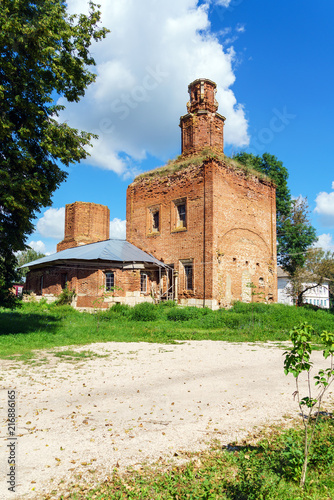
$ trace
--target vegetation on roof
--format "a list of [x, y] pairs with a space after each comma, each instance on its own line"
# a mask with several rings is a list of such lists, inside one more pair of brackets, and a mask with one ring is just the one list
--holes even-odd
[[134, 180], [135, 182], [161, 177], [172, 174], [191, 166], [197, 166], [202, 165], [204, 161], [213, 160], [221, 161], [230, 168], [235, 171], [243, 172], [248, 177], [254, 176], [262, 180], [273, 182], [268, 176], [256, 170], [249, 165], [245, 165], [235, 160], [230, 158], [223, 154], [209, 148], [205, 148], [201, 152], [191, 156], [179, 156], [173, 160], [169, 160], [166, 165], [154, 169], [143, 173], [137, 176]]

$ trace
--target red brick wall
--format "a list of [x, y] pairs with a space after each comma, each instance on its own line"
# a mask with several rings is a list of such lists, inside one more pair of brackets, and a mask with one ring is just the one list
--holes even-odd
[[[145, 251], [152, 253], [155, 257], [179, 271], [179, 297], [194, 297], [200, 299], [215, 299], [219, 305], [225, 306], [236, 300], [248, 300], [247, 293], [252, 290], [247, 284], [254, 282], [256, 286], [254, 293], [263, 293], [263, 295], [253, 295], [254, 300], [276, 300], [276, 241], [275, 218], [275, 189], [270, 183], [262, 181], [255, 177], [248, 178], [244, 172], [232, 170], [227, 164], [213, 160], [209, 160], [200, 166], [191, 166], [174, 173], [136, 181], [128, 187], [127, 198], [127, 240]], [[174, 222], [175, 207], [174, 200], [185, 199], [187, 207], [187, 227], [175, 231]], [[194, 267], [194, 292], [184, 291], [183, 265], [179, 261], [192, 259]], [[150, 207], [160, 210], [160, 225], [159, 232], [150, 232]]]
[[[127, 241], [147, 252], [151, 253], [158, 259], [169, 265], [174, 265], [174, 269], [180, 271], [179, 295], [203, 297], [204, 286], [203, 259], [204, 214], [203, 195], [204, 184], [203, 175], [203, 167], [194, 166], [173, 174], [133, 183], [128, 187], [127, 196]], [[195, 272], [194, 279], [195, 294], [190, 292], [185, 293], [184, 286], [184, 277], [179, 260], [186, 260], [193, 259]], [[176, 228], [174, 224], [176, 207], [174, 201], [186, 198], [187, 212], [187, 228]], [[156, 233], [150, 232], [149, 215], [151, 207], [159, 208], [160, 214], [160, 231]]]
[[[105, 291], [105, 276], [104, 271], [113, 271], [115, 274], [115, 283], [116, 291], [110, 292], [105, 296], [126, 297], [128, 292], [141, 292], [140, 277], [141, 270], [125, 270], [109, 266], [104, 269], [98, 269], [82, 266], [72, 266], [74, 267], [45, 268], [38, 270], [33, 270], [28, 273], [26, 282], [25, 289], [33, 292], [37, 295], [59, 295], [62, 290], [62, 274], [67, 276], [69, 290], [74, 290], [76, 294], [76, 307], [108, 307], [107, 303], [101, 300]], [[158, 276], [156, 272], [144, 270], [148, 277], [147, 288], [147, 293], [140, 293], [141, 298], [150, 296], [151, 289], [157, 290], [157, 284]], [[41, 294], [41, 278], [43, 278], [43, 289]]]
[[213, 211], [214, 215], [213, 234], [213, 281], [214, 295], [223, 306], [227, 305], [236, 300], [271, 301], [277, 301], [276, 252], [276, 213], [275, 188], [269, 183], [253, 176], [249, 178], [243, 173], [234, 171], [216, 161], [213, 165]]
[[105, 206], [93, 203], [79, 202], [66, 205], [65, 220], [65, 233], [64, 240], [57, 245], [57, 251], [59, 251], [85, 244], [101, 241], [109, 239], [109, 230], [110, 212], [107, 206]]

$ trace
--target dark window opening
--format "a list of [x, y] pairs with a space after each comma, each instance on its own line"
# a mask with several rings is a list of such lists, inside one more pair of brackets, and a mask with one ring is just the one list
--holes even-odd
[[185, 289], [188, 290], [193, 290], [193, 265], [191, 264], [186, 264], [188, 265], [184, 265], [185, 277]]
[[147, 274], [145, 273], [141, 273], [140, 277], [141, 279], [140, 285], [141, 287], [141, 291], [142, 293], [146, 293], [147, 291]]
[[43, 274], [40, 278], [40, 295], [43, 295]]
[[67, 284], [68, 278], [67, 273], [62, 273], [61, 276], [61, 288], [64, 289], [65, 289]]
[[179, 204], [178, 206], [177, 204], [178, 220], [178, 227], [186, 227], [186, 205], [184, 204]]
[[153, 231], [159, 232], [159, 211], [157, 211], [152, 214], [153, 216], [153, 222], [152, 227]]
[[106, 272], [105, 275], [106, 280], [105, 287], [106, 291], [112, 291], [115, 285], [115, 279], [114, 272]]

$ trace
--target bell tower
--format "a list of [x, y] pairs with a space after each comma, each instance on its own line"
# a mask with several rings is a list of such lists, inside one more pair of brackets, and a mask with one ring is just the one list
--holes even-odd
[[188, 89], [190, 100], [187, 104], [188, 113], [180, 118], [182, 148], [182, 155], [186, 156], [197, 153], [206, 147], [217, 150], [218, 152], [223, 153], [224, 144], [223, 137], [223, 130], [225, 118], [217, 112], [218, 107], [218, 103], [215, 98], [216, 92], [216, 83], [208, 79], [201, 78], [196, 80], [189, 84]]

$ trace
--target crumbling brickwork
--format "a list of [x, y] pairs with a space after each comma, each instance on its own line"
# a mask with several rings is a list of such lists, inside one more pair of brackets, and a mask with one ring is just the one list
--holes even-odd
[[105, 240], [109, 239], [109, 232], [110, 212], [107, 206], [93, 203], [81, 202], [77, 202], [66, 205], [65, 220], [65, 233], [64, 240], [57, 245], [57, 251], [59, 251], [78, 246]]
[[[28, 273], [26, 283], [25, 289], [31, 291], [40, 296], [59, 296], [66, 283], [69, 290], [75, 291], [76, 295], [74, 301], [74, 305], [79, 308], [106, 308], [116, 302], [120, 302], [133, 304], [143, 301], [152, 300], [158, 288], [158, 273], [154, 271], [142, 269], [122, 269], [118, 267], [110, 267], [102, 264], [98, 269], [90, 266], [81, 266], [73, 264], [72, 266], [47, 267], [39, 270], [33, 270]], [[106, 291], [106, 273], [110, 272], [114, 273], [114, 283], [115, 289], [111, 291]], [[142, 273], [145, 275], [146, 288], [142, 289], [143, 284], [141, 278]]]
[[206, 79], [198, 79], [191, 83], [188, 88], [190, 100], [187, 104], [188, 113], [180, 118], [181, 136], [181, 145], [182, 155], [185, 156], [194, 154], [206, 147], [222, 152], [224, 147], [223, 130], [225, 118], [217, 112], [218, 104], [215, 98], [216, 90], [216, 84], [210, 80]]
[[[128, 187], [127, 198], [127, 240], [143, 250], [151, 253], [177, 271], [177, 297], [185, 303], [215, 307], [227, 306], [236, 300], [276, 300], [276, 239], [275, 216], [275, 189], [271, 182], [248, 176], [245, 172], [233, 168], [225, 162], [210, 158], [200, 166], [191, 165], [174, 173], [137, 180]], [[186, 208], [185, 222], [179, 227], [174, 227], [178, 200], [182, 200]], [[159, 210], [159, 226], [154, 233], [150, 228], [150, 211], [152, 206]], [[187, 283], [189, 266], [192, 270], [192, 282]]]

